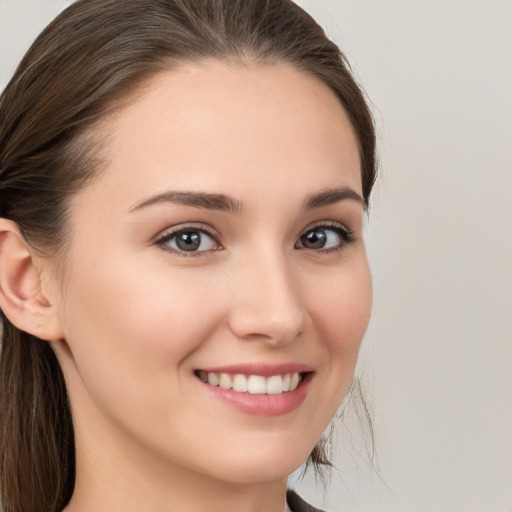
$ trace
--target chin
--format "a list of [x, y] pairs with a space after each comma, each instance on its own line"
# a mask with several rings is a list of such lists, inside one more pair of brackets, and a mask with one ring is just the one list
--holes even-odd
[[225, 471], [217, 470], [215, 477], [221, 480], [228, 481], [237, 484], [254, 484], [274, 481], [278, 481], [286, 479], [303, 464], [306, 460], [280, 460], [278, 461], [274, 458], [268, 460], [263, 463], [251, 463], [250, 461], [237, 464], [225, 469]]
[[224, 457], [222, 461], [217, 460], [212, 474], [217, 478], [223, 480], [241, 484], [275, 481], [285, 479], [302, 465], [308, 458], [314, 446], [306, 446], [302, 443], [287, 443], [283, 441], [277, 446], [273, 443], [256, 443], [251, 446], [233, 446], [228, 456]]

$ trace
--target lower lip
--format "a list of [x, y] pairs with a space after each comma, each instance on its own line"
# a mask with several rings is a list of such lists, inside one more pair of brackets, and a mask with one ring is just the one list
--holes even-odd
[[247, 392], [238, 392], [231, 390], [226, 390], [219, 387], [212, 386], [199, 380], [197, 381], [203, 385], [210, 394], [228, 405], [244, 413], [248, 414], [264, 416], [280, 416], [288, 413], [300, 407], [307, 395], [310, 383], [314, 375], [312, 372], [305, 375], [295, 390], [274, 395], [262, 394], [251, 394]]

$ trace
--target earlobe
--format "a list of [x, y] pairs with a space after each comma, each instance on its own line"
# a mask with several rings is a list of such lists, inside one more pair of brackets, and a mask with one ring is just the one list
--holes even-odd
[[48, 341], [61, 339], [63, 335], [55, 308], [49, 298], [45, 296], [42, 285], [41, 269], [37, 268], [33, 255], [15, 223], [6, 219], [0, 219], [0, 308], [13, 325], [28, 333]]

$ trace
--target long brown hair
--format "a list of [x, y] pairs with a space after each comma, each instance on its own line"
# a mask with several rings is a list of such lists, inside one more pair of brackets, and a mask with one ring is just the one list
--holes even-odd
[[[342, 53], [310, 16], [290, 0], [79, 0], [64, 11], [44, 30], [28, 51], [0, 98], [0, 216], [15, 221], [28, 244], [50, 256], [63, 255], [69, 233], [67, 213], [69, 201], [99, 170], [99, 142], [94, 135], [94, 127], [111, 109], [119, 107], [133, 90], [154, 74], [185, 61], [200, 61], [209, 58], [232, 62], [286, 62], [320, 79], [332, 89], [346, 110], [359, 141], [363, 195], [367, 203], [376, 176], [375, 133], [370, 111]], [[74, 444], [72, 420], [63, 375], [49, 343], [19, 330], [2, 314], [3, 333], [0, 366], [0, 491], [5, 512], [59, 512], [67, 505], [74, 488]], [[318, 445], [309, 459], [316, 465], [329, 463]]]

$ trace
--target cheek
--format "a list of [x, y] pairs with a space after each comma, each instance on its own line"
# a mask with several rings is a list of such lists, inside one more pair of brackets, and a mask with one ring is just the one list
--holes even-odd
[[98, 266], [93, 270], [75, 271], [73, 281], [70, 285], [66, 311], [67, 339], [79, 370], [83, 378], [92, 367], [95, 374], [115, 378], [114, 373], [130, 375], [129, 382], [152, 383], [160, 374], [154, 370], [178, 365], [198, 348], [215, 326], [220, 316], [204, 282], [198, 277], [192, 280], [183, 273], [171, 273], [167, 268], [136, 265], [132, 262], [107, 268]]
[[329, 280], [323, 291], [319, 291], [316, 295], [318, 301], [317, 315], [322, 316], [324, 325], [329, 331], [329, 338], [334, 350], [337, 346], [341, 349], [349, 347], [354, 344], [359, 345], [368, 325], [372, 302], [372, 287], [370, 271], [366, 260], [354, 262], [351, 266], [344, 269], [336, 276]]
[[342, 268], [328, 280], [324, 280], [324, 286], [311, 296], [314, 300], [311, 309], [314, 323], [317, 327], [320, 336], [326, 349], [325, 356], [333, 377], [343, 380], [346, 388], [351, 382], [357, 361], [361, 343], [369, 323], [372, 301], [372, 290], [371, 275], [366, 258], [358, 258], [352, 264]]
[[316, 385], [320, 391], [321, 399], [313, 406], [314, 412], [308, 423], [308, 427], [313, 445], [341, 405], [353, 380], [361, 343], [369, 322], [372, 299], [372, 288], [370, 271], [365, 257], [359, 255], [357, 259], [355, 258], [338, 267], [327, 269], [323, 276], [318, 275], [304, 285], [308, 285], [308, 305], [315, 331], [314, 345], [322, 348], [317, 352], [320, 356], [319, 365], [321, 369], [317, 376]]

